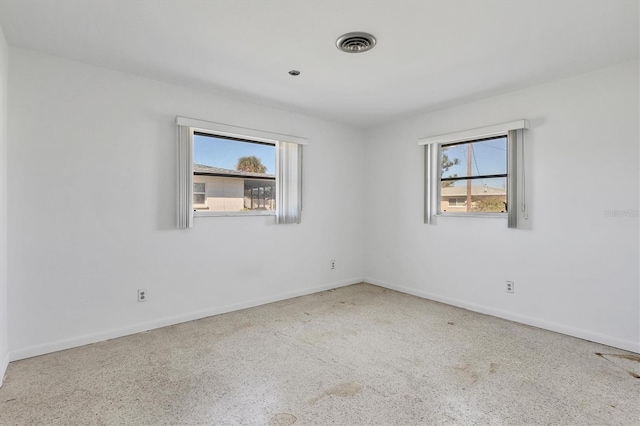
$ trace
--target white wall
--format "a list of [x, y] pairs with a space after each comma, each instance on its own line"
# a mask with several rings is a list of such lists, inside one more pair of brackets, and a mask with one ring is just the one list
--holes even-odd
[[[639, 63], [633, 62], [432, 113], [368, 130], [366, 138], [367, 205], [365, 251], [365, 275], [368, 281], [460, 306], [635, 351], [640, 351], [639, 282], [639, 217], [607, 217], [604, 209], [639, 209]], [[456, 218], [439, 218], [437, 225], [423, 225], [423, 150], [416, 145], [418, 138], [505, 122], [523, 118], [530, 119], [531, 128], [526, 134], [527, 172], [530, 218], [522, 230], [508, 230], [504, 219]], [[515, 294], [505, 293], [505, 280], [515, 280]]]
[[[286, 112], [14, 48], [10, 49], [8, 139], [0, 132], [2, 159], [0, 190], [0, 233], [6, 232], [7, 214], [11, 226], [0, 248], [0, 313], [7, 304], [2, 295], [9, 281], [9, 351], [13, 360], [199, 317], [358, 281], [364, 276], [371, 282], [453, 304], [636, 351], [640, 350], [639, 335], [638, 217], [605, 217], [604, 209], [638, 209], [638, 63], [630, 63], [374, 128], [366, 132]], [[196, 218], [194, 230], [175, 230], [175, 114], [308, 137], [311, 141], [305, 152], [305, 206], [302, 225], [274, 225], [273, 217]], [[502, 219], [441, 218], [435, 226], [423, 225], [422, 151], [417, 145], [417, 138], [521, 118], [532, 121], [527, 137], [530, 219], [522, 230], [509, 230]], [[136, 303], [136, 289], [147, 288], [149, 301]], [[0, 43], [2, 76], [6, 75], [6, 43]], [[504, 291], [504, 280], [515, 280], [517, 293], [510, 295]], [[6, 338], [0, 329], [0, 349], [6, 352]], [[5, 106], [6, 81], [0, 94], [1, 107]], [[254, 243], [247, 246], [242, 235], [252, 235]], [[329, 270], [329, 260], [337, 260], [337, 270]]]
[[[363, 275], [361, 208], [364, 201], [363, 131], [290, 113], [14, 48], [10, 49], [9, 174], [9, 264], [9, 345], [12, 360], [185, 320], [359, 281]], [[274, 217], [234, 217], [196, 218], [193, 230], [175, 230], [176, 142], [174, 119], [178, 115], [306, 137], [310, 143], [305, 149], [305, 200], [302, 225], [274, 225]], [[148, 302], [136, 303], [138, 288], [148, 289]], [[336, 270], [330, 271], [331, 259], [338, 261]], [[252, 235], [252, 243], [247, 245], [245, 235]]]
[[7, 240], [7, 130], [8, 54], [8, 46], [1, 27], [0, 28], [0, 387], [2, 384], [5, 372], [9, 361], [8, 344], [7, 266], [8, 249]]

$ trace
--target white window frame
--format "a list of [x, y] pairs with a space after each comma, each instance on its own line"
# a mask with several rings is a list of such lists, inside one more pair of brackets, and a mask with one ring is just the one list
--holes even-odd
[[[436, 224], [438, 217], [446, 216], [469, 217], [479, 216], [484, 217], [507, 217], [508, 228], [518, 228], [518, 211], [522, 212], [526, 218], [526, 210], [524, 168], [518, 166], [519, 160], [524, 167], [524, 157], [519, 158], [518, 153], [523, 153], [523, 131], [529, 128], [528, 121], [523, 119], [516, 121], [441, 135], [427, 137], [419, 139], [419, 145], [423, 145], [425, 150], [424, 156], [425, 168], [424, 223], [429, 224]], [[447, 144], [461, 142], [469, 142], [495, 136], [507, 136], [507, 206], [509, 206], [507, 213], [455, 212], [440, 212], [441, 165], [442, 146]], [[521, 195], [519, 195], [518, 186], [520, 182], [522, 186]]]
[[[284, 134], [177, 116], [176, 120], [178, 141], [178, 184], [177, 227], [182, 229], [193, 227], [193, 217], [248, 216], [276, 216], [276, 223], [300, 223], [300, 218], [302, 206], [302, 147], [297, 148], [292, 156], [291, 146], [306, 145], [308, 140], [302, 137]], [[229, 138], [273, 144], [276, 150], [276, 202], [278, 206], [277, 211], [213, 211], [201, 210], [194, 212], [193, 205], [193, 137], [196, 132]]]

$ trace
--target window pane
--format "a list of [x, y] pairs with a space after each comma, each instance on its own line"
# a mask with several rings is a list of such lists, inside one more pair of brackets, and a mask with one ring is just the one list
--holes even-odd
[[[276, 152], [275, 145], [241, 140], [234, 140], [207, 135], [195, 134], [193, 140], [193, 170], [199, 181], [205, 181], [207, 186], [207, 206], [210, 211], [275, 210], [275, 160]], [[194, 197], [198, 191], [194, 183]], [[204, 193], [204, 182], [200, 190]]]
[[441, 182], [440, 211], [447, 212], [490, 212], [495, 213], [506, 212], [506, 178], [480, 178], [478, 179], [468, 179], [456, 181], [445, 181]]
[[[193, 138], [193, 160], [194, 164], [199, 164], [235, 172], [239, 171], [250, 172], [265, 173], [274, 176], [275, 172], [275, 145], [269, 144], [256, 143], [249, 141], [242, 141], [202, 135], [196, 134]], [[244, 157], [253, 157], [257, 158], [260, 162], [246, 163], [239, 165], [238, 160]]]
[[193, 194], [193, 203], [196, 204], [204, 204], [205, 202], [205, 194], [201, 194]]
[[244, 181], [244, 208], [247, 210], [268, 210], [272, 211], [276, 209], [275, 200], [275, 181], [265, 180], [250, 180], [248, 179]]
[[204, 193], [205, 191], [205, 184], [203, 183], [194, 183], [193, 186], [193, 192], [196, 193]]
[[500, 137], [492, 139], [455, 145], [444, 145], [442, 148], [442, 177], [460, 177], [505, 174], [507, 173], [507, 157], [506, 153], [507, 145], [507, 137]]

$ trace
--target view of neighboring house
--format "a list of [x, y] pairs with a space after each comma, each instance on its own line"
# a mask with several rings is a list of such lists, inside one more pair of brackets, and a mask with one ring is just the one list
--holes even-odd
[[467, 210], [467, 203], [468, 189], [466, 185], [464, 186], [454, 186], [442, 187], [440, 193], [441, 197], [440, 202], [440, 210], [448, 212], [506, 212], [506, 189], [486, 186], [472, 186], [470, 191], [471, 205]]
[[263, 173], [244, 172], [197, 164], [193, 164], [193, 210], [228, 211], [257, 210], [275, 210], [275, 175]]

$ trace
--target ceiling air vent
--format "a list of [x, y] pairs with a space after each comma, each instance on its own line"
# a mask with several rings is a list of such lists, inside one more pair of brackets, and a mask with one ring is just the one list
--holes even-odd
[[359, 53], [367, 51], [371, 49], [376, 45], [376, 38], [370, 34], [363, 32], [352, 32], [343, 35], [337, 39], [336, 46], [341, 50], [348, 53]]

